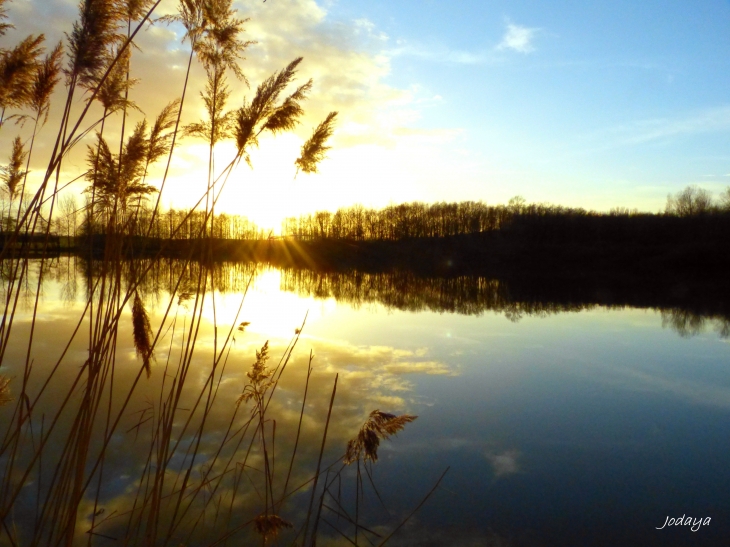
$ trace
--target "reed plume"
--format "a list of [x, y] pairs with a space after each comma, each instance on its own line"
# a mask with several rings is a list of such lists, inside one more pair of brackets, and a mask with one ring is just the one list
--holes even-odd
[[302, 147], [300, 156], [295, 162], [297, 169], [297, 174], [300, 170], [305, 173], [317, 173], [317, 164], [323, 160], [326, 152], [331, 147], [324, 145], [332, 134], [334, 127], [334, 120], [338, 113], [336, 111], [328, 114], [324, 121], [319, 124], [310, 138], [306, 141]]
[[96, 147], [89, 146], [87, 152], [87, 164], [89, 168], [84, 178], [92, 184], [86, 192], [94, 192], [97, 202], [102, 208], [111, 209], [116, 203], [123, 213], [134, 200], [148, 195], [156, 191], [154, 187], [143, 182], [146, 170], [149, 151], [149, 140], [147, 136], [147, 123], [144, 119], [136, 125], [135, 129], [128, 139], [120, 156], [111, 152], [107, 143], [100, 134], [97, 134], [98, 143]]
[[209, 74], [206, 84], [205, 91], [200, 94], [204, 102], [207, 115], [207, 120], [186, 125], [184, 129], [186, 135], [198, 137], [208, 141], [211, 147], [230, 136], [230, 130], [232, 119], [232, 113], [225, 110], [230, 93], [230, 88], [226, 84], [224, 74]]
[[308, 82], [299, 87], [289, 96], [284, 100], [280, 106], [276, 107], [266, 120], [263, 126], [263, 130], [268, 130], [275, 134], [282, 131], [292, 130], [299, 122], [299, 118], [303, 115], [304, 111], [301, 105], [301, 101], [305, 99], [307, 94], [311, 91], [312, 83], [311, 78]]
[[8, 0], [0, 0], [0, 36], [3, 36], [10, 29], [15, 28], [12, 24], [4, 22], [8, 19], [7, 12], [5, 5]]
[[12, 401], [12, 398], [10, 390], [10, 385], [11, 379], [7, 377], [0, 375], [0, 406], [4, 406]]
[[38, 64], [30, 90], [29, 104], [34, 113], [34, 119], [42, 125], [47, 121], [50, 109], [50, 100], [53, 92], [60, 79], [61, 64], [63, 55], [63, 45], [59, 42], [53, 50], [46, 56], [42, 62]]
[[276, 103], [284, 90], [292, 81], [303, 58], [299, 57], [291, 62], [284, 69], [268, 78], [258, 86], [255, 96], [249, 104], [245, 99], [243, 105], [235, 114], [234, 132], [238, 157], [243, 159], [250, 164], [248, 149], [252, 146], [258, 146], [258, 137], [264, 131], [268, 130], [275, 134], [282, 131], [293, 129], [298, 122], [299, 117], [304, 113], [300, 103], [306, 98], [312, 86], [312, 79], [300, 86], [280, 104]]
[[[247, 20], [237, 19], [231, 5], [231, 0], [208, 0], [199, 5], [200, 21], [198, 39], [193, 45], [193, 49], [206, 71], [207, 79], [205, 91], [201, 93], [208, 117], [206, 121], [190, 124], [185, 128], [187, 134], [198, 136], [207, 140], [211, 147], [228, 137], [233, 114], [224, 110], [230, 94], [230, 89], [226, 82], [225, 72], [229, 70], [240, 80], [247, 81], [239, 65], [239, 61], [243, 60], [242, 52], [253, 42], [240, 40], [239, 34], [244, 31], [243, 25]], [[187, 8], [194, 10], [194, 5]]]
[[246, 79], [238, 63], [245, 59], [242, 55], [243, 51], [254, 42], [241, 40], [239, 36], [244, 30], [243, 26], [249, 19], [239, 19], [235, 17], [236, 10], [231, 7], [232, 0], [204, 0], [200, 6], [203, 22], [201, 36], [201, 40], [197, 42], [196, 53], [199, 59], [208, 73], [229, 70], [239, 79], [246, 83]]
[[4, 115], [7, 108], [21, 108], [28, 105], [31, 100], [31, 94], [38, 64], [38, 58], [44, 51], [42, 44], [44, 40], [44, 34], [37, 36], [30, 35], [12, 49], [0, 51], [0, 108], [3, 112], [0, 116], [0, 128], [4, 121]]
[[133, 108], [139, 110], [135, 104], [128, 99], [128, 92], [139, 80], [128, 78], [127, 68], [131, 55], [131, 49], [126, 47], [123, 51], [113, 50], [107, 56], [105, 66], [109, 66], [114, 63], [107, 76], [99, 86], [99, 80], [106, 70], [101, 70], [90, 79], [91, 90], [98, 88], [96, 99], [104, 108], [105, 115], [127, 108]]
[[0, 167], [0, 179], [3, 183], [11, 202], [14, 200], [18, 189], [18, 185], [22, 182], [26, 174], [26, 170], [23, 170], [24, 164], [27, 154], [24, 149], [24, 146], [19, 136], [15, 136], [8, 165]]
[[270, 537], [276, 537], [281, 530], [289, 528], [293, 528], [293, 524], [283, 519], [277, 515], [272, 514], [270, 515], [261, 515], [254, 520], [254, 524], [256, 532], [264, 537], [264, 541]]
[[[262, 400], [265, 393], [275, 382], [272, 378], [273, 370], [267, 367], [266, 364], [269, 358], [269, 342], [267, 340], [260, 350], [256, 350], [256, 359], [247, 375], [249, 379], [249, 384], [245, 386], [243, 392], [236, 401], [237, 406], [252, 399], [258, 403]], [[258, 405], [253, 411], [259, 410]]]
[[122, 15], [128, 22], [141, 20], [147, 13], [154, 3], [154, 0], [123, 0], [121, 4], [121, 8], [120, 10]]
[[157, 117], [150, 131], [146, 159], [146, 165], [153, 163], [162, 157], [168, 154], [173, 134], [170, 130], [175, 127], [177, 113], [180, 106], [180, 99], [175, 99], [165, 107]]
[[185, 27], [186, 31], [183, 37], [183, 41], [189, 40], [193, 46], [193, 50], [195, 50], [195, 44], [205, 28], [206, 22], [203, 13], [203, 0], [179, 0], [178, 7], [178, 13], [163, 16], [157, 20], [169, 24], [177, 22], [181, 23]]
[[148, 315], [138, 292], [135, 292], [132, 311], [133, 335], [135, 348], [137, 356], [142, 358], [144, 368], [148, 378], [151, 376], [151, 370], [150, 361], [153, 357], [152, 332]]
[[379, 458], [377, 453], [381, 439], [387, 439], [404, 429], [405, 425], [415, 420], [418, 416], [406, 415], [396, 416], [396, 415], [374, 410], [361, 428], [357, 436], [348, 442], [344, 463], [348, 465], [361, 459], [368, 460], [375, 462]]
[[121, 38], [118, 32], [118, 23], [120, 16], [119, 6], [112, 0], [81, 0], [79, 7], [79, 21], [74, 22], [72, 30], [68, 35], [70, 59], [69, 65], [65, 71], [70, 86], [77, 82], [87, 88], [93, 88], [95, 83], [100, 81], [106, 67], [108, 49]]

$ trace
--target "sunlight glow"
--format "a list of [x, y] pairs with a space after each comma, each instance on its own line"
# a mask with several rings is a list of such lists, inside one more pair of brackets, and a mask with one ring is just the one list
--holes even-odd
[[[268, 338], [284, 340], [291, 339], [306, 317], [308, 325], [319, 319], [326, 308], [313, 298], [301, 298], [293, 293], [287, 293], [280, 290], [281, 272], [277, 270], [270, 270], [257, 275], [245, 297], [241, 294], [215, 292], [215, 314], [219, 328], [219, 337], [232, 326], [236, 326], [242, 322], [249, 322], [244, 331], [263, 335]], [[203, 315], [212, 325], [214, 316], [212, 298], [208, 294], [203, 310]], [[240, 315], [236, 317], [242, 298], [244, 299]], [[241, 331], [234, 331], [235, 336], [242, 336]]]

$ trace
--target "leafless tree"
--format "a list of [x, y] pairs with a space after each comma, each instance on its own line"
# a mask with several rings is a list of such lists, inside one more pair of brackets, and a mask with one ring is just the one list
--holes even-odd
[[672, 214], [684, 217], [702, 214], [710, 211], [713, 204], [710, 192], [695, 185], [690, 185], [673, 196], [669, 195], [667, 199], [666, 210], [666, 214]]

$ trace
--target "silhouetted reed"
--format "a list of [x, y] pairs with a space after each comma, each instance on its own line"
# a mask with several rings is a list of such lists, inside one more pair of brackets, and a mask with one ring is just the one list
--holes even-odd
[[348, 465], [360, 460], [376, 462], [378, 458], [377, 452], [381, 439], [387, 439], [403, 429], [407, 423], [414, 421], [418, 416], [404, 415], [398, 416], [377, 410], [372, 411], [356, 437], [348, 441], [344, 462]]
[[[150, 127], [145, 119], [126, 125], [134, 110], [131, 46], [160, 3], [149, 0], [80, 0], [78, 18], [68, 34], [65, 50], [59, 44], [44, 57], [43, 36], [25, 38], [14, 48], [0, 51], [0, 127], [9, 108], [18, 120], [34, 120], [29, 152], [17, 137], [2, 179], [11, 204], [0, 257], [4, 311], [0, 324], [0, 397], [5, 427], [0, 438], [0, 542], [16, 545], [90, 544], [99, 537], [127, 544], [218, 544], [228, 539], [255, 538], [264, 543], [283, 533], [300, 534], [299, 544], [315, 545], [320, 518], [323, 480], [342, 459], [339, 453], [330, 465], [324, 460], [333, 453], [327, 442], [338, 378], [330, 396], [315, 455], [303, 441], [313, 431], [304, 412], [324, 413], [319, 401], [306, 403], [312, 359], [311, 354], [294, 444], [281, 431], [292, 431], [288, 413], [275, 394], [302, 332], [302, 325], [272, 367], [268, 342], [258, 350], [240, 399], [228, 391], [228, 369], [243, 358], [234, 346], [234, 335], [245, 336], [238, 316], [255, 268], [243, 265], [235, 274], [212, 261], [212, 245], [196, 256], [191, 246], [174, 261], [160, 262], [164, 245], [152, 249], [147, 257], [124, 260], [131, 245], [142, 244], [165, 224], [166, 238], [208, 239], [225, 226], [225, 217], [214, 213], [221, 189], [262, 133], [281, 134], [298, 126], [311, 80], [290, 90], [300, 57], [259, 85], [252, 100], [236, 111], [225, 110], [232, 92], [226, 84], [226, 72], [246, 82], [239, 63], [248, 43], [240, 38], [245, 20], [237, 18], [231, 0], [180, 0], [180, 13], [164, 20], [184, 25], [191, 46], [190, 63], [196, 55], [208, 74], [203, 96], [208, 118], [181, 125], [188, 75], [181, 96], [170, 101]], [[165, 213], [144, 202], [166, 184], [167, 170], [161, 180], [149, 181], [149, 166], [167, 156], [168, 168], [180, 133], [206, 138], [209, 148], [209, 174], [195, 207], [179, 214]], [[59, 198], [69, 184], [61, 165], [86, 135], [94, 135], [86, 159], [83, 238], [91, 242], [75, 257], [58, 260], [54, 230], [60, 215], [76, 215], [80, 208]], [[64, 73], [65, 97], [46, 167], [37, 186], [25, 199], [26, 179], [36, 134], [48, 119], [54, 89]], [[42, 319], [44, 282], [63, 282], [62, 294], [79, 317], [48, 330]], [[299, 170], [315, 173], [333, 130], [334, 112], [317, 127], [294, 164]], [[218, 320], [216, 298], [222, 289], [242, 292], [241, 303], [230, 326]], [[236, 140], [236, 157], [224, 169], [215, 169], [214, 145], [227, 138]], [[48, 337], [56, 351], [37, 360], [38, 348]], [[5, 0], [0, 0], [0, 35], [13, 28], [5, 21]], [[111, 136], [106, 122], [112, 115], [120, 119], [121, 130]], [[128, 356], [120, 339], [130, 335], [135, 358]], [[121, 480], [123, 493], [110, 491], [110, 484]], [[306, 489], [311, 489], [308, 512], [303, 510]], [[29, 258], [29, 242], [36, 246], [37, 258]], [[11, 354], [10, 377], [4, 372]]]
[[0, 406], [6, 405], [12, 401], [10, 386], [11, 379], [0, 375]]

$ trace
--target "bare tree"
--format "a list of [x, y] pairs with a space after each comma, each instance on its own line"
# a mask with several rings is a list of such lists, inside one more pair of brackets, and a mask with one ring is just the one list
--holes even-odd
[[76, 235], [78, 212], [78, 207], [75, 195], [68, 194], [62, 197], [59, 204], [60, 211], [61, 215], [60, 220], [62, 221], [63, 231], [65, 231], [65, 235], [69, 238]]
[[730, 212], [730, 185], [720, 195], [719, 208], [724, 211]]
[[666, 214], [673, 214], [684, 217], [701, 214], [708, 212], [713, 207], [712, 198], [710, 192], [695, 185], [690, 185], [683, 190], [677, 193], [675, 196], [669, 195], [667, 199]]

